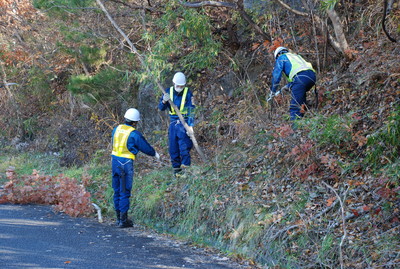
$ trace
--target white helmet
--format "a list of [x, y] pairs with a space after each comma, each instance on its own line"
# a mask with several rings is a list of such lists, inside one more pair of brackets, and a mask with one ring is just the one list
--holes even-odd
[[284, 52], [289, 52], [289, 50], [285, 47], [280, 46], [280, 47], [277, 48], [274, 53], [274, 58], [276, 59], [279, 54], [279, 53]]
[[177, 72], [174, 76], [172, 82], [176, 85], [182, 86], [186, 84], [186, 79], [185, 75], [181, 72]]
[[138, 110], [134, 108], [131, 108], [127, 110], [124, 116], [125, 119], [132, 121], [140, 121], [140, 114]]

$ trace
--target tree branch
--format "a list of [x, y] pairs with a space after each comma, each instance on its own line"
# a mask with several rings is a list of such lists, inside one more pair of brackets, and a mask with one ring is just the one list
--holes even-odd
[[243, 0], [239, 0], [238, 3], [238, 10], [244, 20], [245, 19], [253, 28], [266, 40], [271, 41], [271, 37], [262, 30], [253, 20], [244, 9]]
[[145, 10], [151, 12], [155, 12], [157, 11], [150, 7], [140, 6], [134, 6], [119, 0], [110, 0], [108, 1], [118, 3], [120, 4], [128, 7], [132, 9], [136, 9]]
[[[342, 226], [343, 231], [343, 235], [341, 241], [339, 245], [339, 256], [341, 267], [342, 268], [344, 268], [343, 253], [342, 249], [344, 242], [345, 241], [347, 237], [346, 222], [344, 212], [344, 206], [343, 202], [341, 198], [333, 187], [326, 183], [322, 181], [323, 184], [334, 192], [336, 196], [339, 201], [341, 208]], [[347, 194], [347, 189], [346, 192]]]
[[189, 2], [182, 1], [180, 0], [179, 3], [184, 6], [186, 7], [193, 8], [197, 8], [207, 6], [220, 7], [224, 7], [228, 8], [237, 9], [237, 5], [233, 3], [222, 2], [214, 1], [209, 1]]
[[[332, 204], [332, 205], [326, 208], [308, 220], [308, 223], [310, 223], [314, 220], [317, 219], [328, 212], [333, 208], [334, 208], [339, 201], [340, 200], [335, 200]], [[293, 229], [298, 228], [302, 226], [307, 226], [304, 224], [297, 224], [285, 228], [279, 231], [273, 236], [271, 237], [271, 241], [275, 240], [275, 239], [283, 233], [287, 232]]]
[[295, 14], [305, 17], [309, 17], [310, 15], [307, 13], [296, 10], [292, 8], [288, 5], [282, 1], [280, 0], [275, 0], [276, 2], [286, 9]]

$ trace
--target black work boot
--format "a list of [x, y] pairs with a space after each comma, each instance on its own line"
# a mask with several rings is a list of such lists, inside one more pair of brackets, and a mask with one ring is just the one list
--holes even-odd
[[120, 211], [118, 210], [116, 210], [116, 226], [119, 226], [121, 220], [120, 215]]
[[128, 219], [128, 213], [126, 212], [122, 213], [120, 213], [120, 222], [118, 226], [118, 228], [122, 228], [133, 227], [133, 223], [132, 221]]
[[180, 177], [183, 171], [182, 172], [182, 168], [174, 168], [173, 167], [174, 177], [175, 180]]

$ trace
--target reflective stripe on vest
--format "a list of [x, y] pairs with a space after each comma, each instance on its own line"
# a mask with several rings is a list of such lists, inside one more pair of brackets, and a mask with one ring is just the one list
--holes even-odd
[[287, 56], [292, 66], [292, 68], [288, 77], [288, 81], [291, 82], [296, 74], [302, 71], [309, 70], [314, 70], [311, 63], [310, 63], [306, 61], [299, 55], [298, 55], [291, 53], [286, 53], [285, 55]]
[[113, 144], [112, 155], [120, 157], [122, 157], [134, 160], [135, 159], [135, 155], [128, 150], [127, 146], [127, 142], [128, 138], [131, 133], [131, 132], [135, 130], [136, 129], [131, 126], [123, 125], [119, 125], [116, 130], [113, 137]]
[[[184, 111], [186, 98], [188, 90], [188, 87], [185, 87], [183, 91], [183, 94], [179, 110], [180, 110], [181, 114], [187, 114], [187, 110]], [[170, 96], [172, 103], [173, 101], [173, 87], [174, 86], [170, 87]], [[176, 115], [176, 113], [173, 107], [171, 105], [171, 111], [168, 113], [171, 115]]]

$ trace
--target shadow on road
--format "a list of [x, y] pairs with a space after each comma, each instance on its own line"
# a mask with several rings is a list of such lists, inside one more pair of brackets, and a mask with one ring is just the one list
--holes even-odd
[[229, 269], [250, 268], [232, 262], [227, 258], [217, 255], [208, 253], [201, 249], [195, 248], [180, 242], [133, 228], [125, 229], [118, 229], [109, 224], [100, 224], [95, 219], [81, 218], [72, 218], [64, 214], [53, 212], [50, 206], [30, 205], [17, 205], [1, 204], [0, 209], [0, 268], [98, 268], [117, 268], [150, 269], [158, 268], [171, 269], [185, 268], [218, 269]]

